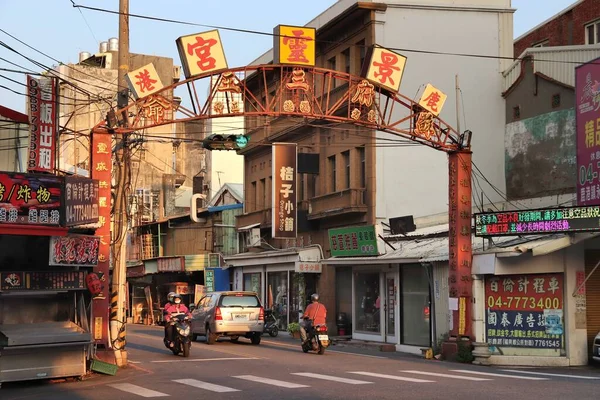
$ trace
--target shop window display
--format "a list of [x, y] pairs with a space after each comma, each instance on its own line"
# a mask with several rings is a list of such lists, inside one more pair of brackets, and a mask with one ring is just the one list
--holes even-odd
[[430, 345], [430, 333], [431, 329], [430, 320], [430, 286], [428, 274], [426, 269], [420, 265], [408, 265], [401, 268], [401, 285], [402, 295], [401, 299], [402, 329], [402, 343], [407, 345], [426, 346]]
[[269, 272], [267, 275], [268, 304], [272, 309], [277, 322], [278, 328], [281, 330], [287, 330], [288, 308], [288, 271], [283, 271], [281, 272]]
[[379, 273], [356, 273], [355, 280], [355, 313], [357, 320], [355, 331], [380, 333], [380, 312], [379, 308], [381, 303], [379, 298], [380, 278]]

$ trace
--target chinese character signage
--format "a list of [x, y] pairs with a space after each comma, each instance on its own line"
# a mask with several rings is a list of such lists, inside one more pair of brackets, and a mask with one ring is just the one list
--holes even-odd
[[272, 185], [272, 197], [273, 201], [272, 214], [272, 238], [296, 238], [297, 232], [297, 196], [296, 192], [297, 184], [297, 144], [293, 143], [273, 143], [272, 148]]
[[27, 174], [8, 172], [0, 172], [0, 224], [19, 224], [48, 225], [59, 226], [61, 218], [63, 177], [41, 174]]
[[278, 25], [274, 30], [274, 44], [273, 49], [274, 55], [273, 59], [275, 64], [285, 64], [314, 66], [316, 58], [316, 45], [315, 47], [316, 32], [315, 28]]
[[228, 66], [218, 30], [208, 31], [178, 38], [176, 42], [186, 79], [202, 74], [220, 70], [228, 69]]
[[475, 214], [475, 222], [476, 236], [484, 237], [491, 236], [511, 236], [527, 234], [589, 232], [600, 232], [600, 206], [592, 206], [590, 207], [573, 207], [531, 210], [527, 211], [513, 211]]
[[322, 271], [322, 265], [320, 262], [316, 261], [313, 262], [309, 261], [296, 261], [295, 264], [295, 272], [300, 273], [321, 273]]
[[30, 125], [29, 129], [30, 133], [28, 172], [53, 172], [55, 167], [55, 153], [58, 123], [57, 100], [57, 80], [54, 78], [44, 77], [37, 79], [28, 75], [27, 80], [28, 110]]
[[210, 293], [215, 291], [215, 281], [214, 270], [210, 269], [206, 269], [204, 273], [205, 277], [205, 288], [207, 293]]
[[331, 229], [328, 232], [331, 254], [332, 257], [339, 256], [375, 256], [379, 255], [377, 241], [377, 235], [374, 225], [360, 226]]
[[486, 278], [485, 287], [486, 309], [486, 335], [488, 344], [495, 347], [519, 347], [557, 349], [564, 348], [563, 286], [563, 274], [529, 274], [525, 275], [495, 276]]
[[67, 176], [65, 179], [64, 202], [64, 210], [63, 214], [64, 218], [63, 225], [68, 227], [71, 226], [91, 224], [99, 222], [99, 181], [83, 177]]
[[153, 64], [151, 63], [126, 74], [126, 78], [129, 87], [135, 98], [136, 99], [150, 95], [160, 90], [164, 87], [156, 70]]
[[86, 290], [86, 272], [82, 271], [41, 272], [0, 272], [0, 291], [25, 290]]
[[387, 49], [380, 47], [375, 47], [370, 49], [365, 60], [369, 63], [362, 66], [363, 70], [362, 76], [377, 84], [386, 88], [394, 92], [398, 92], [400, 86], [406, 62], [406, 57]]
[[427, 84], [419, 102], [419, 105], [436, 116], [440, 114], [447, 97], [444, 93], [430, 84]]
[[600, 75], [600, 58], [580, 66], [576, 67], [575, 76], [576, 125], [577, 167], [577, 204], [581, 206], [600, 205], [600, 181], [599, 177], [600, 167]]
[[96, 266], [98, 262], [98, 250], [100, 242], [99, 237], [82, 235], [71, 235], [62, 237], [51, 237], [50, 244], [50, 250], [49, 265], [58, 266], [76, 266], [85, 267]]

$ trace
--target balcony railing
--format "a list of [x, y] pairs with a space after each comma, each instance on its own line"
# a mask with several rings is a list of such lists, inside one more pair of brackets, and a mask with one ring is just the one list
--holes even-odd
[[346, 189], [341, 191], [316, 197], [309, 200], [308, 217], [309, 220], [324, 218], [330, 216], [354, 213], [367, 213], [367, 206], [365, 200], [366, 189]]

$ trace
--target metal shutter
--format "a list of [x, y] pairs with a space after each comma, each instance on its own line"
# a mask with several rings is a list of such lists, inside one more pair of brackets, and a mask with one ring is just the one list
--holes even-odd
[[[591, 357], [592, 351], [592, 347], [595, 336], [600, 332], [600, 266], [589, 278], [585, 284], [586, 294], [586, 311], [587, 327], [588, 353]], [[591, 273], [591, 272], [600, 259], [600, 251], [596, 250], [592, 251], [588, 250], [585, 253], [585, 268], [586, 276]]]

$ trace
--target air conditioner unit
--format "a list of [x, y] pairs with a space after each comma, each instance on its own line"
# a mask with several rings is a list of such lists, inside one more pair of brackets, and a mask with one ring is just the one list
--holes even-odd
[[246, 247], [249, 248], [256, 247], [260, 247], [261, 241], [260, 232], [260, 228], [253, 228], [247, 232], [245, 237], [246, 239]]

